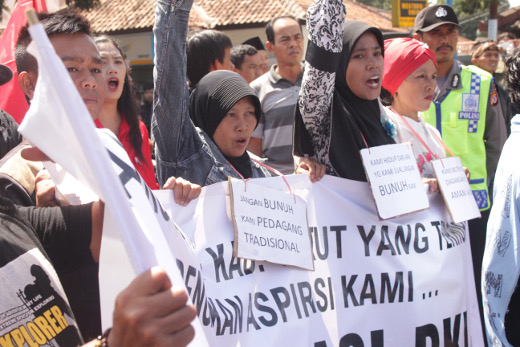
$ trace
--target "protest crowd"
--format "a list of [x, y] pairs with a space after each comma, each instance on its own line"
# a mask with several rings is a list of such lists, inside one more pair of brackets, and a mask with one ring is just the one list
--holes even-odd
[[[463, 339], [466, 346], [520, 346], [520, 290], [516, 290], [519, 276], [520, 222], [519, 204], [520, 164], [515, 157], [520, 141], [520, 49], [511, 33], [500, 34], [499, 42], [479, 39], [473, 49], [471, 65], [463, 65], [457, 60], [456, 49], [461, 24], [450, 5], [430, 5], [417, 14], [411, 36], [385, 40], [382, 31], [361, 21], [345, 19], [350, 8], [340, 0], [314, 0], [307, 13], [305, 38], [301, 21], [282, 12], [265, 25], [266, 43], [258, 37], [234, 44], [225, 33], [210, 29], [188, 35], [188, 20], [194, 0], [157, 0], [155, 12], [153, 81], [144, 86], [142, 100], [136, 99], [128, 58], [114, 37], [94, 35], [89, 22], [78, 12], [66, 8], [53, 13], [37, 12], [37, 18], [83, 102], [92, 128], [124, 150], [132, 167], [118, 176], [123, 185], [133, 179], [142, 182], [143, 202], [158, 211], [154, 194], [168, 191], [179, 212], [209, 197], [213, 186], [232, 179], [248, 184], [285, 175], [291, 183], [299, 174], [311, 192], [331, 175], [343, 186], [361, 187], [372, 206], [366, 234], [361, 233], [366, 261], [387, 251], [401, 255], [399, 230], [382, 226], [380, 249], [368, 247], [378, 225], [384, 220], [377, 195], [413, 187], [409, 183], [376, 187], [366, 155], [379, 148], [399, 148], [399, 155], [413, 161], [409, 170], [420, 180], [416, 190], [431, 200], [436, 198], [445, 209], [449, 200], [436, 163], [456, 156], [463, 179], [456, 182], [469, 188], [450, 195], [469, 195], [477, 217], [459, 221], [449, 205], [445, 221], [436, 224], [441, 250], [458, 248], [457, 236], [470, 241], [462, 256], [469, 272], [446, 287], [469, 302], [467, 311], [451, 319], [466, 326], [470, 309], [474, 311], [473, 329], [459, 331], [444, 320], [444, 335], [411, 318], [416, 338], [405, 339], [405, 346], [453, 346]], [[218, 336], [227, 326], [215, 317], [217, 309], [233, 314], [220, 303], [201, 305], [194, 296], [198, 291], [188, 284], [188, 273], [196, 277], [201, 269], [176, 261], [187, 287], [177, 285], [162, 265], [136, 272], [133, 280], [117, 293], [112, 307], [103, 308], [104, 282], [100, 276], [103, 252], [113, 252], [105, 246], [106, 219], [112, 206], [105, 199], [73, 200], [63, 192], [56, 175], [62, 163], [20, 133], [24, 131], [7, 112], [0, 109], [0, 346], [187, 346], [200, 334], [193, 322], [198, 319]], [[362, 294], [356, 298], [352, 286], [358, 275], [353, 275], [333, 294], [331, 279], [310, 285], [270, 290], [280, 312], [268, 307], [265, 291], [249, 297], [249, 305], [273, 317], [256, 320], [251, 311], [245, 310], [248, 329], [283, 329], [286, 308], [295, 305], [298, 319], [325, 306], [334, 311], [333, 297], [351, 300], [355, 308], [386, 299], [374, 293], [372, 278], [366, 275]], [[30, 22], [17, 33], [13, 53], [15, 71], [0, 63], [0, 86], [16, 79], [32, 111], [43, 101], [36, 86], [47, 82], [34, 47]], [[405, 219], [409, 229], [408, 244], [419, 255], [433, 245], [420, 242], [419, 231], [427, 229], [418, 216], [425, 207], [390, 216]], [[330, 226], [329, 239], [321, 239], [319, 227], [308, 227], [314, 261], [326, 262], [333, 229], [340, 245], [342, 232], [338, 226]], [[225, 281], [238, 272], [244, 281], [255, 281], [254, 266], [238, 259], [235, 249]], [[247, 199], [247, 203], [294, 213], [292, 205], [276, 204], [266, 191], [264, 199]], [[271, 244], [275, 248], [301, 251], [298, 244], [248, 235], [250, 242]], [[364, 346], [362, 339], [353, 333], [342, 336], [339, 346]], [[199, 251], [212, 255], [216, 273], [225, 250], [215, 251], [208, 247]], [[405, 284], [418, 287], [416, 276], [393, 270]], [[383, 330], [371, 330], [372, 346], [384, 346]], [[392, 291], [388, 282], [389, 293], [411, 303], [417, 293]], [[383, 160], [378, 173], [398, 175], [393, 165]], [[302, 229], [286, 220], [278, 228], [302, 235]], [[305, 270], [277, 264], [280, 274]], [[113, 311], [111, 323], [102, 322], [102, 310]], [[344, 266], [361, 276], [361, 270], [345, 262]], [[309, 346], [328, 346], [326, 342], [307, 341]], [[267, 218], [256, 224], [279, 225]], [[236, 322], [228, 326], [230, 331], [241, 331]], [[279, 341], [266, 340], [265, 345], [284, 345]], [[243, 304], [226, 299], [233, 309]], [[324, 315], [322, 331], [330, 329]], [[436, 282], [434, 273], [422, 275]], [[341, 327], [341, 318], [329, 324]], [[191, 217], [201, 218], [198, 207]], [[358, 324], [371, 317], [360, 315]], [[269, 66], [268, 54], [277, 61]], [[338, 248], [337, 261], [344, 261]], [[124, 188], [129, 200], [134, 194]], [[1, 94], [2, 99], [16, 96]], [[60, 112], [59, 107], [46, 113]]]

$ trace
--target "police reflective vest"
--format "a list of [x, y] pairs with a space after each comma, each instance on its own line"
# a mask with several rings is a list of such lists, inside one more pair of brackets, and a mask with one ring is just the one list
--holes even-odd
[[483, 138], [484, 134], [487, 108], [492, 76], [479, 68], [472, 66], [462, 66], [461, 77], [462, 89], [449, 91], [442, 100], [432, 102], [428, 111], [423, 112], [424, 120], [437, 128], [441, 134], [444, 142], [454, 155], [460, 157], [463, 166], [467, 167], [471, 173], [470, 185], [478, 206], [480, 210], [487, 210], [490, 206], [487, 186], [486, 151]]

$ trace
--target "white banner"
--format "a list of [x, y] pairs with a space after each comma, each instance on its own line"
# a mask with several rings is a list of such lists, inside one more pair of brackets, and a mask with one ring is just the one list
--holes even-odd
[[[207, 339], [212, 346], [416, 346], [482, 346], [482, 337], [473, 280], [468, 235], [465, 228], [446, 228], [447, 212], [440, 194], [430, 196], [430, 210], [388, 221], [379, 222], [367, 184], [326, 176], [321, 182], [312, 185], [306, 175], [286, 177], [294, 191], [307, 202], [316, 271], [310, 271], [256, 261], [233, 258], [233, 225], [226, 211], [227, 182], [205, 187], [200, 198], [185, 207], [175, 205], [170, 192], [155, 192], [163, 206], [187, 235], [175, 232], [168, 235], [189, 294], [198, 311]], [[116, 249], [118, 242], [113, 239], [108, 252], [118, 255], [109, 260], [113, 272], [105, 273], [100, 283], [113, 289], [119, 282], [113, 275], [120, 275], [131, 266], [120, 257], [125, 248]], [[256, 179], [254, 183], [278, 189], [287, 189], [281, 178]]]
[[[315, 261], [315, 272], [262, 262], [232, 258], [233, 227], [226, 210], [226, 182], [206, 187], [199, 199], [184, 207], [173, 205], [172, 191], [158, 191], [162, 207], [136, 173], [122, 147], [113, 137], [101, 136], [102, 144], [90, 118], [66, 71], [46, 38], [31, 27], [38, 59], [40, 75], [31, 109], [22, 126], [24, 135], [58, 163], [105, 200], [106, 210], [100, 270], [100, 287], [104, 326], [110, 326], [115, 295], [135, 276], [133, 265], [138, 270], [157, 263], [166, 269], [174, 285], [184, 285], [198, 311], [200, 320], [194, 322], [197, 335], [193, 345], [225, 346], [420, 346], [483, 345], [473, 280], [468, 236], [465, 228], [446, 228], [447, 213], [440, 195], [431, 196], [430, 210], [379, 223], [367, 184], [326, 176], [320, 183], [312, 184], [306, 175], [286, 177], [294, 192], [306, 201]], [[285, 182], [278, 177], [254, 180], [256, 184], [286, 190]], [[175, 226], [174, 219], [186, 234]]]

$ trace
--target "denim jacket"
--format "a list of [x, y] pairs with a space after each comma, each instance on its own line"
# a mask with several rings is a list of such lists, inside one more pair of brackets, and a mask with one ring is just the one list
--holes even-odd
[[[153, 109], [152, 130], [156, 143], [157, 176], [161, 187], [170, 176], [182, 177], [194, 183], [204, 186], [227, 180], [228, 176], [240, 178], [238, 174], [225, 158], [211, 138], [202, 130], [194, 126], [189, 115], [189, 94], [186, 82], [186, 42], [189, 14], [194, 0], [179, 0], [175, 3], [171, 0], [159, 0], [157, 4], [154, 30], [154, 80], [155, 84]], [[252, 162], [253, 178], [270, 176], [269, 172], [256, 163]]]

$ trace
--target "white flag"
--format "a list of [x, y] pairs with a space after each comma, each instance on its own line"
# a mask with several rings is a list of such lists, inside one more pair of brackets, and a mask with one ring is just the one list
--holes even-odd
[[[122, 238], [136, 275], [158, 264], [164, 268], [174, 285], [186, 288], [176, 264], [176, 259], [163, 234], [175, 231], [175, 224], [164, 211], [134, 167], [120, 142], [107, 130], [97, 130], [91, 117], [68, 72], [52, 46], [40, 23], [29, 27], [32, 40], [28, 51], [37, 58], [39, 74], [34, 96], [29, 110], [19, 130], [29, 141], [81, 182], [90, 187], [105, 203], [104, 241], [108, 235]], [[196, 342], [198, 346], [208, 345], [201, 330], [200, 323], [197, 318], [193, 323], [196, 331]], [[102, 306], [114, 308], [113, 302], [116, 292], [113, 297], [101, 298]], [[103, 326], [111, 326], [111, 316], [103, 318]], [[118, 276], [118, 269], [112, 268], [114, 277]]]

